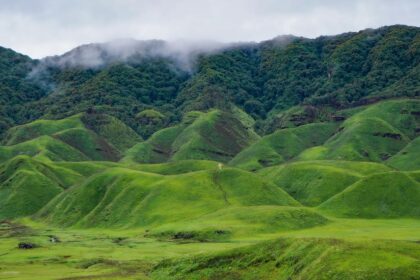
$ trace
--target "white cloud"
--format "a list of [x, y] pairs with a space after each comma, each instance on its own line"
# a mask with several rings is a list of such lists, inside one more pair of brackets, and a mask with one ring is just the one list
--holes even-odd
[[205, 40], [215, 40], [224, 42], [239, 41], [260, 41], [284, 34], [312, 37], [358, 30], [370, 27], [395, 24], [420, 25], [420, 0], [356, 0], [352, 1], [312, 0], [189, 0], [67, 0], [0, 0], [0, 45], [12, 48], [33, 57], [40, 57], [62, 53], [80, 44], [106, 41], [118, 38], [153, 39], [175, 40], [180, 39]]

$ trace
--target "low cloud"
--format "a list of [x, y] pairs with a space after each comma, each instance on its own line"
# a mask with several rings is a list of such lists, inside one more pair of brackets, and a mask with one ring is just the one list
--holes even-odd
[[211, 40], [223, 42], [254, 41], [267, 40], [278, 35], [289, 34], [313, 38], [322, 35], [330, 35], [393, 24], [420, 25], [420, 0], [364, 0], [344, 1], [322, 0], [181, 0], [88, 0], [39, 0], [35, 1], [19, 0], [0, 0], [0, 45], [12, 48], [36, 58], [63, 53], [77, 46], [91, 42], [102, 42], [124, 37], [144, 40], [159, 39], [174, 41], [181, 39], [200, 41]]
[[54, 67], [65, 68], [75, 67], [96, 68], [118, 62], [126, 62], [135, 63], [145, 59], [156, 58], [162, 58], [172, 62], [174, 66], [184, 71], [191, 72], [193, 67], [194, 62], [198, 55], [215, 53], [235, 44], [227, 44], [210, 41], [197, 41], [179, 40], [170, 42], [159, 40], [152, 40], [142, 41], [131, 39], [119, 39], [104, 43], [98, 43], [83, 45], [59, 56], [51, 56], [40, 60], [38, 65], [33, 71], [32, 76], [46, 68]]

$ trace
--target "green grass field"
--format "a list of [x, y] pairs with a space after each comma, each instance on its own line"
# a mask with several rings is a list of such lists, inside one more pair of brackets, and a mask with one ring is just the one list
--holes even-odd
[[[279, 130], [260, 138], [254, 131], [252, 118], [236, 108], [229, 112], [215, 111], [186, 113], [180, 124], [158, 131], [145, 141], [120, 121], [107, 115], [93, 113], [76, 115], [62, 120], [40, 120], [10, 129], [0, 147], [0, 279], [308, 279], [420, 279], [420, 210], [419, 129], [418, 100], [402, 99], [387, 101], [340, 112], [344, 120], [313, 123]], [[17, 248], [21, 242], [35, 245], [30, 249]]]

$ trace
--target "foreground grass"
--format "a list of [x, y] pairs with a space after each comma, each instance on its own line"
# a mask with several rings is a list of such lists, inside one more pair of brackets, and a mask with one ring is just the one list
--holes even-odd
[[[160, 240], [144, 237], [146, 233], [143, 229], [129, 230], [88, 230], [51, 228], [25, 220], [20, 221], [26, 228], [8, 228], [4, 225], [0, 231], [0, 279], [86, 279], [142, 279], [236, 279], [247, 278], [252, 279], [276, 277], [280, 279], [288, 277], [309, 279], [318, 273], [329, 275], [331, 279], [340, 276], [344, 279], [382, 279], [383, 274], [371, 274], [374, 267], [381, 273], [392, 271], [410, 276], [414, 273], [418, 273], [420, 220], [403, 219], [385, 220], [339, 219], [330, 218], [332, 222], [326, 225], [300, 230], [289, 230], [273, 234], [262, 234], [230, 239], [222, 242], [201, 242], [170, 239]], [[19, 242], [29, 242], [37, 244], [38, 248], [27, 250], [16, 249]], [[325, 254], [321, 271], [311, 269], [317, 268], [315, 254]], [[293, 274], [298, 264], [311, 266], [305, 270], [310, 274]], [[350, 273], [355, 265], [359, 266], [360, 275], [354, 275]], [[60, 243], [51, 243], [48, 238], [52, 235], [59, 238]], [[247, 269], [249, 260], [268, 260], [260, 263], [256, 262]], [[280, 270], [275, 266], [281, 261]], [[267, 251], [260, 248], [272, 248]]]

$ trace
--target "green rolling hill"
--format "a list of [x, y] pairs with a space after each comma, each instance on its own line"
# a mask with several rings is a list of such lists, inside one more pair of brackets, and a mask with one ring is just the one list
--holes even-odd
[[78, 185], [59, 195], [55, 198], [41, 211], [37, 215], [41, 220], [64, 226], [76, 225], [82, 227], [116, 227], [138, 226], [145, 227], [154, 226], [172, 222], [185, 221], [229, 207], [240, 206], [269, 205], [300, 205], [295, 200], [275, 185], [265, 182], [258, 176], [248, 172], [235, 169], [227, 169], [220, 171], [216, 169], [192, 172], [183, 174], [166, 176], [121, 168], [112, 168], [91, 177], [85, 183]]
[[261, 168], [269, 166], [281, 164], [292, 159], [308, 148], [313, 146], [317, 146], [324, 143], [333, 134], [337, 127], [337, 124], [333, 123], [316, 123], [299, 126], [295, 128], [291, 128], [278, 130], [274, 133], [266, 136], [246, 149], [244, 149], [231, 160], [229, 164], [241, 168], [254, 171]]
[[233, 113], [214, 110], [206, 113], [196, 112], [191, 112], [185, 115], [181, 124], [161, 130], [152, 135], [148, 140], [143, 143], [138, 144], [126, 152], [125, 161], [131, 161], [143, 163], [156, 163], [168, 161], [173, 161], [189, 159], [210, 160], [214, 160], [222, 162], [226, 162], [231, 159], [244, 148], [256, 141], [259, 137], [248, 124], [243, 121]]
[[420, 170], [420, 137], [417, 137], [409, 143], [406, 147], [390, 158], [385, 162], [390, 166], [391, 166], [400, 170]]
[[33, 159], [27, 156], [18, 156], [10, 160], [0, 166], [0, 219], [11, 218], [30, 215], [35, 213], [46, 204], [50, 200], [63, 191], [79, 181], [83, 180], [83, 176], [75, 171], [54, 165], [40, 160]]
[[386, 173], [380, 173], [369, 176], [355, 183], [326, 201], [319, 206], [320, 209], [338, 216], [353, 217], [378, 218], [413, 217], [419, 218], [420, 214], [418, 203], [420, 195], [420, 184], [413, 179], [410, 175], [402, 172], [388, 172]]
[[0, 147], [1, 152], [0, 157], [0, 161], [4, 161], [18, 155], [26, 155], [40, 157], [54, 161], [70, 161], [99, 160], [118, 161], [121, 157], [124, 151], [142, 140], [133, 130], [126, 126], [120, 121], [110, 116], [93, 113], [86, 113], [77, 115], [61, 120], [38, 120], [34, 122], [12, 128], [6, 134], [4, 141], [5, 145]]
[[416, 137], [420, 119], [417, 114], [419, 105], [419, 100], [415, 99], [401, 99], [403, 100], [387, 101], [371, 105], [350, 117], [343, 123], [335, 134], [322, 145], [303, 151], [299, 157], [301, 160], [322, 159], [356, 160], [361, 161], [375, 161], [379, 162], [384, 161], [396, 154], [406, 146], [410, 141]]

